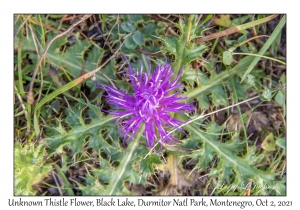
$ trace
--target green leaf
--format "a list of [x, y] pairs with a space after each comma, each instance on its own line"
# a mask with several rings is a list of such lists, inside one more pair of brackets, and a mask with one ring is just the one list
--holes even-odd
[[241, 50], [245, 53], [249, 53], [248, 48], [247, 50], [247, 46], [246, 48], [243, 44], [241, 47], [240, 45]]
[[230, 46], [235, 42], [237, 41], [235, 40], [231, 40], [225, 39], [225, 43], [229, 46]]
[[96, 196], [103, 195], [104, 191], [104, 186], [102, 185], [101, 184], [97, 178], [88, 174], [85, 180], [86, 180], [87, 185], [80, 184], [82, 183], [77, 183], [81, 191], [83, 196]]
[[275, 55], [277, 55], [278, 49], [278, 48], [280, 44], [281, 39], [283, 30], [281, 30], [275, 39], [276, 40], [272, 43], [271, 48], [273, 51], [272, 53]]
[[214, 106], [227, 105], [227, 96], [224, 90], [223, 89], [222, 85], [217, 85], [213, 87], [209, 90], [211, 93], [212, 103], [213, 101]]
[[266, 87], [264, 87], [264, 90], [260, 98], [265, 101], [270, 101], [272, 98], [272, 92]]
[[152, 35], [156, 34], [155, 31], [157, 30], [157, 26], [153, 23], [150, 23], [148, 24], [144, 27], [141, 29], [141, 32], [145, 38], [155, 39], [157, 39], [152, 36]]
[[183, 68], [183, 74], [180, 78], [181, 83], [182, 82], [185, 82], [193, 86], [195, 81], [198, 81], [196, 80], [201, 78], [199, 77], [201, 77], [199, 73], [189, 66], [185, 66], [185, 68]]
[[209, 144], [203, 143], [202, 148], [195, 151], [189, 156], [194, 159], [199, 160], [195, 167], [196, 169], [199, 168], [203, 168], [207, 167], [210, 162], [211, 162], [214, 157], [216, 153], [214, 149]]
[[[194, 123], [187, 124], [184, 128], [192, 135], [196, 137], [192, 138], [198, 138], [199, 143], [202, 145], [200, 149], [195, 150], [187, 157], [198, 160], [195, 169], [207, 167], [216, 156], [219, 160], [214, 162], [215, 168], [211, 168], [210, 176], [216, 176], [220, 182], [226, 181], [228, 185], [241, 186], [242, 183], [247, 183], [248, 179], [251, 179], [259, 185], [264, 183], [273, 187], [275, 174], [270, 171], [262, 171], [254, 167], [253, 163], [257, 162], [257, 155], [255, 155], [255, 146], [249, 148], [246, 154], [240, 157], [240, 152], [245, 150], [245, 142], [241, 142], [238, 138], [232, 138], [232, 140], [224, 143], [218, 140], [219, 135], [215, 135], [225, 127], [216, 125], [216, 123], [212, 122], [207, 126], [207, 132], [200, 131]], [[254, 195], [265, 195], [271, 193], [272, 189], [256, 189], [250, 192]], [[188, 120], [184, 115], [180, 115], [179, 120], [184, 121]], [[240, 192], [244, 192], [244, 189], [236, 189]]]
[[[33, 37], [36, 37], [36, 40], [37, 38], [40, 43], [41, 41], [41, 36], [32, 35], [31, 30], [24, 24], [23, 26], [15, 37], [14, 40], [14, 48], [15, 50], [20, 46], [22, 53], [22, 55], [26, 55], [30, 50], [35, 51], [36, 51], [36, 48], [34, 42]], [[20, 17], [14, 26], [14, 30], [16, 31], [19, 27], [23, 21]], [[36, 26], [38, 27], [35, 28], [36, 32], [40, 33], [40, 27]], [[25, 33], [26, 35], [26, 36], [24, 35]], [[29, 56], [31, 54], [30, 52]], [[26, 30], [26, 34], [25, 32]]]
[[45, 144], [40, 144], [36, 146], [32, 143], [27, 143], [23, 145], [19, 142], [15, 142], [14, 147], [14, 195], [19, 196], [24, 196], [35, 195], [36, 191], [31, 187], [40, 181], [45, 177], [46, 177], [51, 170], [51, 166], [44, 163], [44, 157], [46, 154], [44, 153], [45, 149]]
[[128, 16], [130, 20], [134, 21], [132, 22], [137, 22], [141, 20], [141, 15], [137, 14], [129, 14]]
[[133, 156], [134, 152], [138, 145], [140, 139], [144, 130], [144, 124], [143, 126], [138, 132], [132, 141], [128, 149], [129, 150], [124, 156], [121, 160], [120, 165], [117, 170], [113, 171], [112, 176], [110, 180], [110, 184], [107, 188], [106, 191], [107, 195], [118, 195], [120, 191], [120, 189], [124, 188], [123, 183], [126, 179], [126, 178], [130, 177], [134, 174], [130, 172], [132, 171], [131, 165], [133, 160]]
[[286, 140], [282, 138], [280, 138], [276, 140], [276, 143], [280, 148], [285, 149], [286, 149]]
[[109, 126], [114, 127], [112, 124], [108, 124], [113, 120], [113, 117], [106, 117], [98, 116], [98, 118], [93, 119], [91, 123], [85, 124], [83, 119], [79, 110], [73, 109], [67, 109], [67, 116], [65, 122], [72, 128], [70, 131], [66, 131], [62, 126], [59, 121], [59, 126], [54, 129], [58, 132], [56, 134], [49, 137], [45, 139], [49, 149], [50, 154], [57, 153], [55, 154], [60, 154], [64, 146], [69, 148], [74, 154], [81, 152], [84, 144], [86, 140], [89, 140], [89, 147], [99, 151], [100, 149], [108, 155], [115, 155], [109, 150], [114, 147], [108, 143], [102, 136], [100, 132], [103, 128], [109, 129]]
[[138, 31], [135, 31], [132, 37], [134, 42], [138, 45], [142, 45], [144, 42], [143, 36], [141, 32], [137, 30]]
[[198, 94], [196, 98], [198, 102], [200, 108], [204, 109], [208, 109], [210, 105], [210, 100], [209, 102], [208, 94], [207, 92], [203, 92], [203, 93]]
[[65, 16], [64, 14], [50, 14], [49, 16], [54, 19], [56, 19], [61, 18]]
[[228, 86], [232, 89], [230, 90], [235, 90], [237, 95], [238, 99], [242, 99], [246, 100], [247, 96], [247, 88], [246, 86], [241, 84], [237, 75], [234, 75], [227, 84], [228, 84]]
[[251, 15], [244, 15], [246, 16], [238, 17], [232, 20], [233, 25], [234, 24], [238, 24], [237, 25], [245, 23], [246, 21], [252, 17], [254, 16]]
[[190, 136], [191, 137], [180, 142], [180, 147], [183, 148], [187, 149], [191, 149], [196, 150], [194, 149], [199, 149], [199, 140], [196, 138], [194, 138]]
[[154, 172], [154, 165], [158, 165], [163, 163], [162, 162], [159, 155], [155, 154], [150, 154], [147, 158], [143, 158], [140, 164], [140, 170], [144, 173], [149, 173], [153, 174]]
[[231, 64], [233, 60], [232, 55], [232, 53], [228, 51], [224, 51], [223, 54], [223, 63], [226, 65], [230, 65]]
[[165, 42], [165, 46], [162, 49], [170, 53], [175, 55], [176, 57], [176, 54], [177, 50], [176, 52], [177, 44], [177, 39], [174, 35], [173, 37], [165, 37], [164, 41], [165, 40], [164, 44]]
[[133, 36], [131, 35], [127, 37], [125, 41], [125, 46], [129, 49], [135, 49], [137, 46], [136, 42], [133, 40]]
[[275, 101], [279, 106], [284, 107], [285, 105], [285, 97], [283, 93], [281, 92], [283, 91], [278, 91], [274, 99]]
[[238, 38], [238, 42], [240, 43], [246, 41], [247, 39], [247, 34], [246, 34], [242, 35], [242, 36]]
[[197, 44], [190, 42], [194, 39], [199, 36], [197, 28], [198, 27], [196, 23], [195, 15], [189, 15], [189, 18], [186, 24], [181, 18], [177, 26], [182, 34], [178, 37], [176, 36], [170, 37], [166, 37], [162, 40], [164, 40], [164, 45], [161, 49], [162, 52], [173, 54], [175, 56], [175, 60], [173, 63], [172, 67], [175, 71], [175, 75], [178, 74], [182, 67], [190, 64], [190, 62], [198, 58], [201, 58], [202, 54], [206, 49], [205, 45], [201, 46], [195, 45]]
[[282, 85], [285, 85], [286, 83], [286, 75], [287, 74], [283, 73], [280, 78], [280, 81]]
[[255, 78], [252, 74], [248, 74], [247, 76], [246, 83], [251, 87], [255, 86]]
[[[93, 45], [91, 50], [89, 51], [87, 59], [85, 61], [85, 54], [91, 47], [91, 43], [87, 40], [79, 40], [79, 33], [77, 33], [75, 37], [76, 41], [75, 44], [67, 48], [65, 52], [60, 52], [60, 47], [67, 42], [67, 37], [57, 39], [53, 43], [48, 50], [46, 55], [47, 59], [53, 66], [57, 68], [57, 67], [64, 68], [69, 74], [75, 78], [78, 78], [82, 73], [86, 73], [90, 72], [95, 69], [100, 61], [99, 59], [103, 56], [104, 52], [102, 49]], [[99, 72], [95, 75], [98, 81], [104, 84], [109, 84], [108, 80]], [[52, 33], [49, 33], [48, 39], [51, 39], [53, 35]]]
[[87, 55], [85, 67], [86, 68], [91, 71], [91, 70], [95, 69], [99, 66], [101, 59], [103, 56], [105, 52], [100, 48], [100, 49], [97, 47], [93, 45], [91, 49], [88, 53], [88, 57]]
[[121, 28], [125, 31], [131, 33], [135, 31], [136, 29], [134, 23], [135, 22], [130, 21], [126, 21], [122, 23], [121, 24]]
[[286, 184], [285, 180], [283, 181], [277, 182], [276, 185], [275, 190], [276, 188], [276, 195], [281, 196], [286, 196]]
[[184, 50], [184, 54], [182, 62], [184, 65], [187, 64], [188, 64], [192, 61], [198, 58], [201, 59], [202, 57], [203, 52], [208, 48], [204, 45], [199, 45], [201, 46], [195, 45], [190, 46], [192, 47], [186, 47]]
[[274, 137], [273, 133], [270, 133], [269, 135], [265, 137], [264, 141], [262, 142], [262, 146], [264, 150], [269, 151], [275, 151], [275, 144]]

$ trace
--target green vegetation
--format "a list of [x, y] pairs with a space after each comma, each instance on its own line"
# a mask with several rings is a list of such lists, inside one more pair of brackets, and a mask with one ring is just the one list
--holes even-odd
[[[15, 15], [14, 54], [14, 97], [15, 152], [14, 163], [15, 195], [279, 195], [286, 195], [286, 73], [285, 58], [286, 34], [285, 29], [286, 17], [282, 15], [120, 15], [72, 15]], [[136, 69], [153, 70], [156, 65], [162, 64], [167, 60], [173, 63], [172, 68], [177, 73], [183, 70], [180, 82], [185, 86], [183, 95], [188, 98], [184, 101], [195, 104], [195, 111], [184, 114], [174, 114], [175, 119], [187, 122], [182, 126], [187, 135], [172, 129], [168, 129], [180, 140], [177, 144], [165, 145], [160, 153], [146, 147], [142, 127], [130, 143], [124, 148], [116, 121], [109, 113], [110, 107], [107, 103], [104, 90], [96, 87], [96, 82], [132, 92], [132, 88], [125, 72], [128, 66], [125, 57], [129, 60], [131, 66]], [[249, 184], [270, 187], [252, 188], [248, 194], [245, 187]], [[238, 186], [231, 189], [227, 186]]]

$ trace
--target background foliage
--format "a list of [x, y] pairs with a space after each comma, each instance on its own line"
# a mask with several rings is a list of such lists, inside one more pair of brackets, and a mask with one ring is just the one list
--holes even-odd
[[[15, 15], [14, 63], [15, 117], [15, 195], [285, 195], [286, 157], [286, 115], [285, 16], [280, 15], [90, 15]], [[172, 67], [177, 74], [183, 68], [183, 74], [180, 80], [185, 86], [184, 93], [195, 106], [194, 112], [174, 116], [182, 121], [195, 120], [183, 127], [189, 135], [174, 133], [181, 141], [174, 145], [164, 145], [162, 153], [156, 153], [146, 148], [144, 138], [141, 132], [124, 148], [114, 119], [105, 111], [110, 109], [105, 100], [105, 91], [96, 87], [95, 81], [131, 92], [131, 87], [124, 70], [128, 66], [123, 56], [126, 56], [134, 68], [154, 69], [156, 65], [162, 64], [167, 60], [173, 62]], [[273, 186], [269, 189], [254, 187], [249, 191], [245, 189], [251, 182], [253, 186]], [[227, 186], [239, 186], [234, 189]]]

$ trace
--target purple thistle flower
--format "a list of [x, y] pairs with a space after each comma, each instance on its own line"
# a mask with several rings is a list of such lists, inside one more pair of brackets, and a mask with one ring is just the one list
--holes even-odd
[[[182, 113], [185, 111], [193, 111], [193, 105], [181, 103], [177, 102], [187, 98], [177, 96], [183, 91], [183, 87], [178, 80], [182, 74], [182, 70], [174, 80], [171, 79], [174, 73], [171, 69], [171, 64], [164, 63], [166, 64], [157, 67], [152, 75], [151, 72], [135, 71], [130, 65], [128, 69], [128, 76], [132, 85], [134, 93], [130, 95], [124, 91], [105, 85], [99, 85], [98, 87], [105, 89], [107, 94], [108, 103], [115, 106], [113, 110], [110, 114], [118, 118], [117, 122], [120, 126], [124, 140], [123, 144], [126, 142], [131, 141], [137, 131], [142, 123], [145, 123], [145, 129], [144, 134], [146, 138], [146, 146], [152, 148], [157, 141], [161, 145], [160, 138], [163, 143], [169, 143], [178, 140], [172, 135], [167, 135], [166, 128], [172, 127], [177, 128], [183, 123], [169, 116], [169, 113], [173, 112]], [[183, 130], [179, 128], [180, 132], [184, 132]], [[131, 133], [130, 138], [127, 134]], [[159, 134], [160, 139], [156, 134]]]

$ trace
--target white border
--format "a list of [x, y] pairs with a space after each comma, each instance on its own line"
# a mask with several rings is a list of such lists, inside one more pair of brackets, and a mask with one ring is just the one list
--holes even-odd
[[[2, 1], [0, 6], [1, 14], [0, 25], [1, 29], [1, 36], [0, 41], [1, 45], [1, 75], [0, 90], [2, 102], [0, 107], [1, 125], [1, 148], [0, 157], [1, 175], [0, 184], [1, 188], [0, 193], [0, 206], [4, 207], [8, 206], [8, 199], [18, 199], [18, 197], [13, 197], [13, 108], [13, 75], [12, 71], [13, 65], [13, 14], [18, 13], [112, 13], [116, 14], [121, 13], [196, 13], [215, 14], [240, 13], [247, 14], [266, 13], [270, 14], [279, 13], [287, 13], [287, 82], [288, 86], [287, 103], [287, 168], [287, 196], [281, 197], [269, 197], [267, 198], [274, 201], [281, 200], [293, 200], [293, 209], [300, 207], [299, 196], [299, 182], [298, 178], [300, 173], [299, 166], [299, 140], [298, 128], [300, 123], [298, 118], [299, 92], [297, 85], [300, 79], [299, 58], [299, 14], [296, 8], [300, 8], [296, 3], [289, 1], [262, 0], [242, 1], [238, 0], [230, 1], [161, 1], [156, 0], [146, 1], [134, 1], [130, 0], [116, 1], [87, 1], [83, 2], [71, 1], [25, 1], [15, 0], [13, 1]], [[230, 197], [234, 200], [254, 200], [258, 198], [263, 199], [267, 197]], [[22, 197], [23, 200], [40, 200], [45, 199], [42, 197]], [[80, 200], [85, 200], [96, 199], [96, 197], [81, 197]], [[142, 207], [149, 209], [162, 209], [167, 207]], [[154, 200], [154, 198], [148, 197], [142, 197], [146, 200]], [[218, 197], [219, 200], [228, 199], [225, 197]], [[163, 197], [167, 200], [174, 199], [171, 197]], [[136, 200], [140, 197], [131, 197], [130, 199]], [[24, 209], [32, 209], [32, 207], [21, 207]], [[103, 207], [96, 207], [99, 209], [107, 209]], [[43, 207], [47, 210], [52, 207]], [[171, 207], [177, 209], [184, 207]], [[228, 209], [233, 207], [221, 207]], [[202, 207], [196, 207], [194, 209], [198, 209]], [[70, 209], [73, 207], [66, 207]]]

